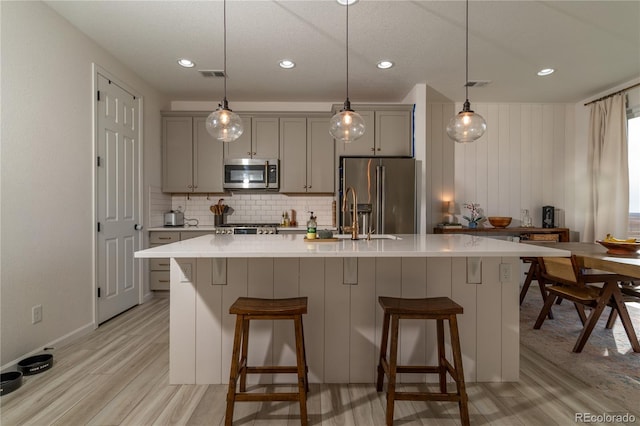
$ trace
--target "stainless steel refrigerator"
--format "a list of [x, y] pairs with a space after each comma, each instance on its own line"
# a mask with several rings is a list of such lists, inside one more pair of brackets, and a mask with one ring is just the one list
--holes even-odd
[[416, 232], [416, 164], [414, 158], [376, 157], [341, 157], [340, 168], [340, 197], [338, 205], [340, 221], [339, 226], [351, 226], [352, 218], [352, 194], [348, 193], [346, 213], [342, 208], [344, 195], [349, 187], [354, 188], [357, 195], [358, 213], [358, 220], [361, 234], [366, 234], [370, 228], [375, 234], [412, 234]]

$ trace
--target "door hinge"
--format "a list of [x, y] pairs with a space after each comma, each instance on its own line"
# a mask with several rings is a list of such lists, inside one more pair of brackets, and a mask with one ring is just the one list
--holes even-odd
[[101, 232], [101, 224], [99, 221], [97, 224], [97, 232]]
[[101, 296], [101, 289], [102, 288], [98, 287], [97, 292], [97, 297], [100, 298]]
[[97, 101], [100, 101], [100, 92], [98, 89], [97, 94]]
[[97, 167], [101, 167], [101, 158], [99, 155], [96, 159], [96, 165]]

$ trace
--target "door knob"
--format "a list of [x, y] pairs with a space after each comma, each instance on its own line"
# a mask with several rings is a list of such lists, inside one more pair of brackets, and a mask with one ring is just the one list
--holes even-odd
[[139, 231], [143, 229], [143, 225], [137, 224], [135, 224], [134, 227], [135, 230]]

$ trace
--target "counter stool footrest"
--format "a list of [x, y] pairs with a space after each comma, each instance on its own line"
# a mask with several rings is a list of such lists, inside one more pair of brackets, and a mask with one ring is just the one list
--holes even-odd
[[439, 374], [441, 371], [440, 367], [436, 366], [400, 366], [399, 364], [396, 368], [396, 373], [411, 373], [434, 374]]
[[236, 394], [235, 401], [248, 401], [252, 402], [261, 401], [299, 401], [301, 396], [297, 393], [287, 393], [283, 392], [281, 393], [271, 393], [267, 394], [253, 393], [244, 393]]
[[286, 374], [290, 374], [288, 373], [295, 374], [299, 372], [296, 366], [249, 366], [245, 368], [247, 374], [267, 374], [272, 373], [276, 374], [279, 373]]
[[457, 402], [461, 400], [460, 394], [452, 393], [436, 393], [414, 392], [400, 392], [396, 391], [394, 399], [396, 400], [429, 401], [442, 401]]

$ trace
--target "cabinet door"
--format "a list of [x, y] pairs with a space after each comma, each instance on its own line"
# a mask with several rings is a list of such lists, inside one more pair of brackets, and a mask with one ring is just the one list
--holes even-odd
[[252, 140], [252, 117], [240, 114], [244, 129], [242, 134], [235, 142], [224, 143], [224, 157], [227, 158], [232, 159], [251, 158], [251, 154], [252, 150], [251, 146]]
[[225, 143], [216, 139], [207, 132], [205, 127], [206, 117], [195, 117], [193, 120], [193, 137], [194, 135], [193, 152], [194, 161], [193, 170], [193, 180], [194, 192], [223, 192], [223, 155]]
[[307, 124], [306, 118], [280, 118], [280, 125], [280, 192], [303, 192], [307, 191]]
[[394, 156], [412, 156], [412, 111], [383, 111], [377, 110], [375, 113], [375, 155]]
[[334, 176], [335, 172], [334, 159], [334, 145], [333, 140], [328, 131], [329, 125], [329, 118], [307, 118], [307, 170], [306, 174], [307, 188], [307, 192], [314, 193], [334, 193]]
[[192, 150], [192, 117], [163, 117], [162, 120], [163, 153], [162, 158], [163, 163], [162, 184], [162, 188], [163, 192], [191, 192], [193, 183], [193, 171], [192, 167], [193, 163]]
[[365, 125], [365, 132], [362, 137], [352, 142], [347, 143], [336, 141], [336, 150], [339, 156], [370, 156], [375, 155], [375, 150], [374, 145], [375, 141], [374, 114], [374, 110], [356, 110], [363, 118]]
[[276, 118], [253, 117], [252, 122], [252, 158], [267, 159], [277, 159], [279, 150], [279, 118], [275, 117]]

